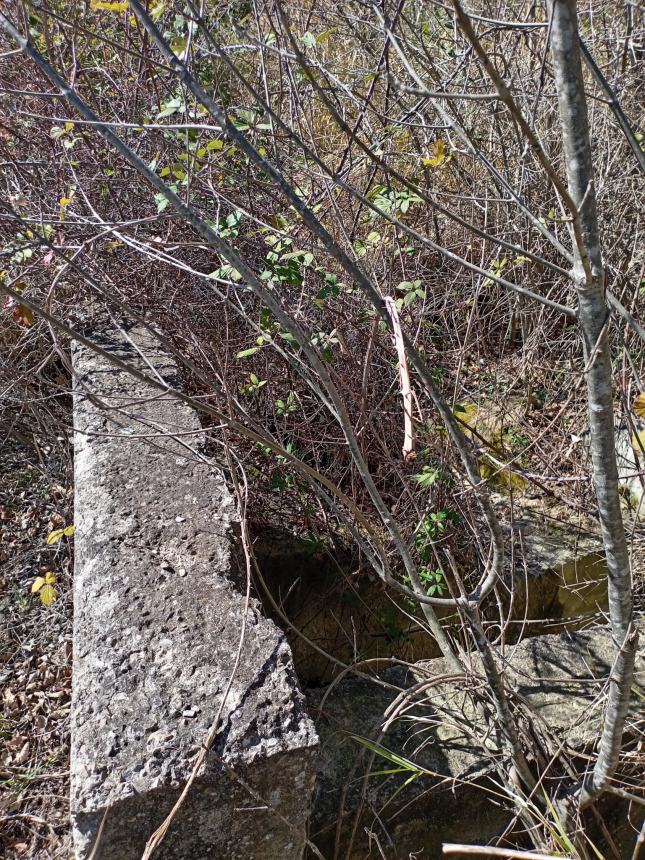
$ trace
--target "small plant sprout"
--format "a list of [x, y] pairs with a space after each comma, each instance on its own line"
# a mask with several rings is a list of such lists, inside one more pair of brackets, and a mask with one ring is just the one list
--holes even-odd
[[289, 391], [286, 400], [280, 399], [275, 400], [276, 412], [279, 417], [284, 417], [296, 413], [299, 407], [296, 398], [295, 392]]
[[248, 383], [241, 387], [241, 393], [245, 395], [256, 393], [264, 386], [266, 385], [267, 380], [260, 380], [255, 373], [251, 373], [248, 378]]

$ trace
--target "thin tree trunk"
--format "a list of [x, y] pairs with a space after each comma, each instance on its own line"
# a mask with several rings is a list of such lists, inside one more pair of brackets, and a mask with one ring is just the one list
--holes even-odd
[[611, 355], [607, 331], [609, 315], [605, 292], [605, 276], [598, 225], [587, 111], [583, 82], [577, 22], [576, 0], [547, 0], [551, 21], [551, 52], [557, 90], [569, 193], [578, 210], [583, 248], [574, 245], [574, 278], [578, 299], [578, 320], [583, 339], [594, 484], [607, 563], [609, 609], [615, 647], [615, 659], [610, 678], [607, 705], [599, 752], [594, 769], [581, 787], [580, 802], [585, 805], [601, 794], [615, 771], [618, 762], [631, 688], [637, 640], [633, 617], [630, 563], [620, 504], [614, 433]]

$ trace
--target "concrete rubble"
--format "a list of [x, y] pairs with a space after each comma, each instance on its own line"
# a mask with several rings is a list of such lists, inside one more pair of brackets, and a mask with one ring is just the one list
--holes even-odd
[[[512, 805], [494, 784], [494, 756], [482, 755], [482, 742], [488, 734], [465, 692], [465, 681], [453, 675], [441, 658], [417, 663], [409, 669], [400, 666], [385, 669], [378, 674], [383, 686], [378, 686], [370, 679], [349, 676], [327, 690], [311, 691], [309, 698], [321, 742], [321, 759], [311, 822], [311, 837], [327, 858], [337, 844], [341, 857], [441, 858], [443, 842], [484, 844], [502, 834], [513, 821]], [[591, 748], [598, 739], [603, 712], [603, 692], [613, 659], [613, 643], [606, 626], [573, 633], [535, 637], [507, 648], [505, 672], [513, 701], [525, 701], [529, 717], [520, 722], [537, 760], [532, 764], [544, 773], [549, 761], [546, 751], [549, 738], [573, 752]], [[645, 654], [641, 647], [634, 687], [632, 717], [643, 721], [642, 701], [645, 690]], [[638, 808], [631, 822], [619, 810], [613, 832], [630, 847], [636, 838]], [[397, 698], [420, 683], [426, 682], [426, 690], [401, 701], [400, 715], [382, 730]], [[481, 675], [478, 659], [474, 657], [473, 670]], [[499, 766], [507, 768], [509, 763], [498, 759]]]

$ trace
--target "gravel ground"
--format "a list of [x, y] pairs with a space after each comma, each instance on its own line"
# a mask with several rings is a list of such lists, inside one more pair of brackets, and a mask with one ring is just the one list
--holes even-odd
[[[71, 680], [72, 608], [71, 584], [73, 538], [63, 537], [50, 546], [47, 542], [48, 534], [72, 523], [73, 501], [71, 459], [63, 439], [53, 451], [47, 446], [20, 444], [7, 440], [0, 451], [0, 683], [0, 859], [59, 860], [72, 856], [69, 829], [69, 723]], [[31, 593], [35, 578], [55, 574], [56, 600], [49, 606], [42, 604], [39, 593]]]

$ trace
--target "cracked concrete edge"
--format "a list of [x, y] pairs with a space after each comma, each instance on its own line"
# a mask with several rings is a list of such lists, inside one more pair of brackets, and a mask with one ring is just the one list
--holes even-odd
[[[462, 682], [437, 682], [440, 677], [452, 674], [441, 658], [378, 672], [380, 677], [396, 689], [377, 686], [369, 679], [347, 677], [330, 690], [308, 690], [308, 700], [321, 740], [321, 757], [311, 822], [312, 838], [324, 852], [334, 850], [338, 814], [343, 797], [345, 818], [338, 837], [345, 848], [359, 808], [370, 752], [357, 738], [375, 742], [398, 690], [406, 690], [420, 681], [437, 679], [422, 701], [408, 707], [401, 719], [394, 720], [381, 742], [383, 748], [416, 764], [428, 773], [408, 782], [412, 770], [396, 773], [387, 752], [375, 755], [370, 771], [383, 773], [365, 780], [362, 824], [375, 829], [379, 838], [391, 837], [401, 855], [426, 850], [427, 856], [440, 856], [442, 842], [485, 841], [504, 829], [510, 819], [491, 795], [487, 775], [492, 769], [492, 761], [474, 743], [469, 730], [479, 721], [466, 696]], [[534, 637], [507, 649], [508, 662], [503, 666], [511, 690], [527, 702], [538, 729], [544, 724], [571, 749], [582, 750], [598, 740], [602, 714], [602, 695], [613, 660], [612, 632], [605, 626], [572, 633]], [[632, 716], [643, 720], [642, 694], [645, 689], [645, 652], [642, 634], [636, 669]], [[354, 858], [367, 849], [362, 826], [358, 827]], [[461, 813], [465, 806], [470, 810], [467, 822]], [[645, 618], [640, 621], [641, 635], [645, 630]], [[472, 668], [478, 672], [477, 657]]]

